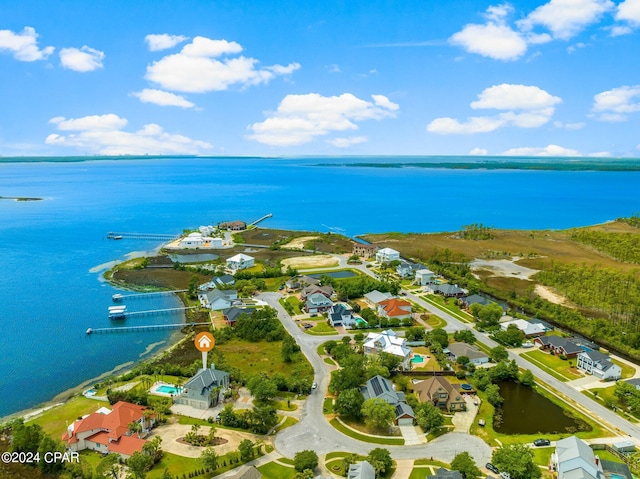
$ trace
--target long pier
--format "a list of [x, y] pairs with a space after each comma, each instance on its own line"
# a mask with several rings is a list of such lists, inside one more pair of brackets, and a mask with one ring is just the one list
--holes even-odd
[[109, 232], [106, 237], [113, 240], [126, 239], [142, 239], [165, 240], [171, 240], [179, 238], [182, 235], [178, 234], [166, 234], [150, 233], [128, 232]]
[[144, 316], [167, 313], [172, 313], [184, 311], [198, 308], [198, 306], [191, 306], [187, 307], [183, 307], [171, 308], [148, 310], [128, 312], [125, 310], [119, 310], [109, 314], [110, 319], [125, 319], [130, 317], [134, 317]]
[[268, 218], [270, 218], [274, 215], [271, 213], [269, 213], [249, 224], [248, 226], [254, 226], [258, 224], [260, 222]]
[[158, 330], [169, 329], [182, 329], [183, 327], [192, 326], [209, 325], [209, 322], [200, 322], [198, 323], [193, 322], [189, 323], [184, 323], [162, 324], [156, 325], [134, 326], [107, 328], [88, 328], [86, 332], [87, 335], [93, 334], [106, 333], [131, 332], [138, 332]]
[[181, 290], [161, 291], [146, 292], [127, 294], [123, 294], [117, 293], [112, 296], [112, 302], [119, 302], [123, 300], [128, 299], [144, 297], [152, 295], [165, 295], [184, 292], [189, 291], [185, 289], [179, 289]]

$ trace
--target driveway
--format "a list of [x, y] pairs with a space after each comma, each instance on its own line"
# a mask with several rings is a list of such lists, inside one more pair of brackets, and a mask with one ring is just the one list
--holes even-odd
[[479, 400], [473, 397], [466, 395], [465, 399], [467, 411], [458, 411], [453, 415], [452, 422], [455, 428], [454, 431], [458, 432], [469, 433], [471, 425], [472, 425], [478, 412], [479, 406], [474, 405], [474, 400]]
[[421, 440], [421, 436], [424, 437], [424, 434], [418, 434], [418, 430], [419, 426], [398, 426], [405, 441], [405, 445], [416, 445], [426, 442]]

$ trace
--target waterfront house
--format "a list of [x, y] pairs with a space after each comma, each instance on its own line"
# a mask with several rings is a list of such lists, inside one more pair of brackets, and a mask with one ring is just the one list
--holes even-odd
[[412, 314], [412, 304], [405, 300], [397, 298], [391, 298], [380, 302], [378, 305], [377, 312], [380, 316], [390, 319], [394, 318], [399, 319], [410, 318]]
[[230, 270], [235, 272], [240, 270], [247, 269], [253, 267], [255, 263], [255, 259], [252, 257], [242, 253], [240, 253], [226, 260], [226, 267]]
[[552, 336], [540, 336], [534, 339], [534, 344], [538, 345], [542, 349], [547, 349], [554, 354], [559, 355], [563, 355], [567, 358], [574, 358], [581, 352], [585, 350], [576, 343], [576, 342], [570, 339], [554, 335]]
[[[464, 309], [469, 310], [472, 304], [479, 304], [485, 306], [491, 304], [497, 304], [496, 302], [478, 294], [474, 294], [472, 295], [465, 296], [459, 299], [461, 304]], [[504, 306], [503, 309], [504, 311]]]
[[378, 263], [388, 263], [392, 261], [400, 259], [400, 253], [397, 251], [390, 248], [383, 248], [378, 250], [375, 256]]
[[456, 470], [448, 470], [441, 467], [436, 471], [435, 475], [427, 475], [426, 478], [429, 479], [463, 479], [461, 472]]
[[354, 242], [353, 244], [352, 253], [354, 255], [364, 259], [368, 259], [374, 257], [378, 250], [378, 246], [374, 244], [366, 244]]
[[571, 436], [557, 441], [555, 450], [551, 456], [550, 463], [551, 469], [555, 471], [558, 479], [605, 479], [605, 475], [602, 466], [601, 462], [588, 444], [575, 436]]
[[424, 266], [401, 259], [400, 258], [400, 264], [396, 268], [396, 273], [402, 278], [413, 278], [417, 270], [420, 270]]
[[208, 291], [199, 293], [199, 298], [203, 307], [216, 311], [230, 308], [238, 299], [237, 290], [225, 290], [215, 289]]
[[140, 435], [147, 434], [155, 422], [155, 415], [145, 415], [146, 407], [120, 401], [110, 409], [103, 407], [96, 412], [92, 413], [77, 420], [67, 427], [67, 431], [62, 437], [62, 441], [66, 443], [67, 448], [73, 451], [81, 451], [87, 449], [93, 450], [103, 454], [114, 453], [119, 454], [123, 459], [127, 459], [136, 451], [141, 452], [146, 441], [130, 430], [129, 425], [133, 423], [139, 423], [141, 430]]
[[305, 304], [304, 309], [307, 313], [314, 314], [320, 313], [328, 311], [332, 308], [333, 304], [332, 300], [328, 298], [322, 293], [314, 293], [307, 296]]
[[598, 351], [592, 350], [594, 351], [582, 351], [577, 356], [577, 368], [593, 375], [601, 380], [618, 380], [621, 376], [621, 367], [613, 363], [608, 356]]
[[444, 284], [433, 284], [425, 285], [426, 291], [435, 294], [439, 294], [445, 297], [454, 297], [458, 298], [462, 297], [466, 295], [466, 291], [458, 286], [446, 283]]
[[374, 290], [365, 294], [364, 297], [365, 301], [369, 307], [375, 311], [379, 303], [385, 300], [392, 298], [393, 296], [392, 294], [387, 292], [383, 293], [377, 290]]
[[400, 367], [408, 371], [411, 351], [405, 344], [406, 340], [397, 336], [393, 330], [387, 330], [380, 333], [369, 332], [363, 343], [363, 350], [364, 354], [377, 355], [383, 352], [394, 355], [401, 359]]
[[511, 324], [515, 325], [518, 329], [522, 331], [527, 338], [533, 337], [540, 336], [544, 335], [547, 331], [546, 327], [539, 323], [532, 323], [528, 321], [521, 319], [516, 319], [514, 320], [506, 321], [500, 324], [501, 328], [506, 331]]
[[387, 379], [379, 375], [377, 375], [365, 382], [365, 386], [361, 387], [361, 391], [365, 400], [375, 398], [382, 399], [396, 408], [396, 417], [394, 421], [395, 425], [413, 425], [415, 418], [414, 411], [406, 402], [404, 393], [396, 391], [391, 382]]
[[211, 368], [202, 369], [184, 384], [181, 393], [174, 397], [174, 403], [185, 405], [204, 410], [217, 404], [222, 397], [229, 386], [229, 373], [215, 369], [212, 365]]
[[229, 326], [233, 326], [242, 314], [249, 316], [255, 311], [255, 308], [236, 307], [232, 307], [224, 310], [222, 312], [225, 323]]
[[449, 411], [462, 411], [466, 409], [466, 403], [460, 392], [443, 376], [433, 376], [428, 379], [415, 384], [414, 391], [417, 395], [420, 402], [428, 402], [439, 408]]
[[354, 464], [350, 464], [347, 474], [347, 479], [375, 479], [376, 476], [374, 467], [368, 462], [366, 461], [361, 461]]
[[421, 268], [423, 269], [418, 269], [415, 273], [414, 283], [418, 285], [423, 286], [435, 282], [435, 273], [429, 269], [425, 268]]
[[488, 355], [478, 349], [476, 346], [461, 342], [456, 342], [448, 345], [446, 349], [448, 356], [454, 361], [463, 356], [468, 357], [471, 363], [477, 366], [488, 363], [489, 359]]
[[356, 325], [356, 318], [353, 314], [353, 311], [344, 304], [342, 302], [337, 304], [333, 305], [329, 311], [328, 318], [330, 323], [333, 327], [342, 326], [346, 328], [354, 328]]
[[222, 230], [237, 231], [241, 231], [246, 229], [246, 224], [244, 221], [236, 220], [234, 221], [218, 223], [218, 228]]
[[213, 281], [220, 286], [225, 287], [231, 286], [235, 283], [235, 279], [232, 275], [226, 274], [214, 278]]

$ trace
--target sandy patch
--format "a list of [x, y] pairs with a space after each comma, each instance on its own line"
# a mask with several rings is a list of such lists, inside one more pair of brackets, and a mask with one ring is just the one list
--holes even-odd
[[331, 256], [327, 255], [316, 255], [314, 256], [310, 256], [289, 258], [282, 260], [282, 263], [285, 268], [289, 266], [295, 269], [307, 269], [331, 267], [337, 266], [339, 264], [338, 260]]
[[317, 236], [305, 236], [301, 237], [295, 238], [288, 243], [281, 246], [282, 249], [303, 249], [306, 242], [320, 238]]
[[534, 292], [543, 299], [555, 304], [566, 306], [570, 306], [570, 301], [565, 297], [554, 292], [549, 288], [543, 285], [538, 285], [535, 286]]
[[481, 270], [487, 270], [493, 273], [494, 276], [509, 277], [514, 277], [525, 280], [531, 280], [531, 277], [540, 270], [537, 270], [518, 265], [513, 262], [520, 258], [515, 258], [511, 260], [504, 259], [494, 260], [488, 260], [476, 259], [469, 263], [472, 271]]

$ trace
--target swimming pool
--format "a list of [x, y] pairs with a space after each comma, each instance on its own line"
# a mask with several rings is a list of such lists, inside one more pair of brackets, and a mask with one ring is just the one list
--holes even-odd
[[415, 363], [420, 363], [424, 362], [424, 358], [423, 357], [419, 355], [415, 355], [410, 361], [410, 362]]
[[177, 395], [179, 391], [176, 387], [167, 385], [160, 385], [156, 390], [156, 392], [168, 394]]
[[366, 320], [360, 318], [356, 318], [355, 321], [358, 326], [363, 327], [367, 327], [368, 325], [367, 321], [364, 321]]

